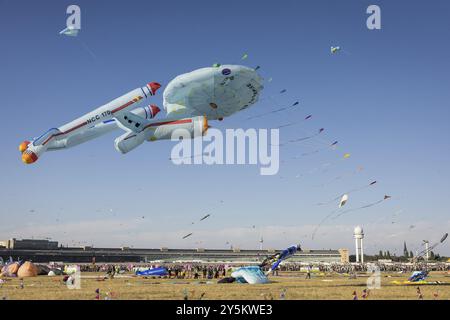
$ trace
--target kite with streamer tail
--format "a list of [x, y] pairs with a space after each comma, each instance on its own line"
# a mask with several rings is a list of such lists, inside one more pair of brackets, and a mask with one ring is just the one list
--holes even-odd
[[448, 236], [448, 233], [445, 233], [441, 238], [439, 242], [437, 242], [430, 246], [426, 249], [425, 249], [420, 252], [414, 257], [413, 261], [417, 261], [417, 259], [424, 256], [428, 253], [432, 251], [434, 248], [443, 243], [444, 243]]
[[314, 238], [318, 230], [322, 225], [327, 220], [332, 217], [332, 219], [336, 219], [344, 214], [355, 211], [375, 206], [391, 198], [391, 196], [387, 195], [385, 195], [383, 199], [370, 204], [359, 207], [358, 208], [348, 209], [341, 212], [337, 215], [333, 217], [332, 216], [336, 213], [340, 211], [338, 210], [334, 210], [321, 220], [314, 230], [312, 234], [312, 240], [314, 240]]
[[378, 182], [375, 180], [366, 185], [350, 190], [339, 195], [328, 201], [316, 204], [319, 206], [327, 205], [331, 203], [336, 201], [342, 197], [346, 194], [348, 195], [349, 194], [363, 190], [372, 186], [376, 184]]
[[[217, 203], [212, 206], [211, 206], [206, 210], [204, 211], [214, 212], [218, 207], [223, 205], [224, 204], [224, 200], [220, 200], [219, 203]], [[211, 214], [207, 214], [203, 216], [197, 221], [200, 222], [201, 222], [207, 219], [213, 215]], [[192, 235], [194, 233], [191, 233], [187, 235], [182, 238], [184, 239]], [[191, 225], [194, 225], [195, 223], [196, 222], [191, 222]]]
[[182, 239], [185, 239], [191, 236], [192, 235], [194, 234], [192, 233], [190, 233], [182, 237]]
[[276, 129], [280, 129], [286, 127], [292, 126], [303, 122], [312, 118], [312, 115], [309, 115], [307, 116], [303, 119], [299, 121], [293, 122], [278, 126], [277, 128], [276, 126]]
[[299, 103], [299, 101], [297, 101], [292, 104], [292, 105], [285, 107], [284, 107], [271, 111], [261, 114], [249, 117], [245, 120], [249, 120], [262, 117], [267, 115], [276, 113], [284, 111], [292, 108], [298, 105]]
[[325, 129], [324, 128], [320, 128], [317, 133], [314, 134], [309, 136], [293, 139], [288, 141], [289, 143], [293, 143], [303, 141], [314, 138], [315, 137], [319, 135], [323, 132], [324, 132]]
[[301, 154], [301, 156], [307, 156], [318, 153], [325, 150], [330, 148], [334, 149], [337, 146], [338, 142], [339, 141], [335, 141], [328, 146], [324, 148], [314, 150], [314, 151]]
[[[208, 214], [204, 216], [198, 221], [200, 222], [210, 217], [211, 215], [212, 214]], [[194, 222], [190, 223], [193, 225], [196, 223]]]
[[364, 209], [375, 206], [391, 198], [391, 196], [385, 195], [383, 199], [380, 200], [373, 203], [356, 208], [346, 210], [333, 217], [333, 219], [336, 219], [345, 214], [359, 210]]
[[[317, 133], [307, 136], [299, 138], [293, 139], [290, 140], [284, 143], [280, 144], [280, 146], [282, 146], [293, 143], [301, 142], [307, 140], [312, 139], [317, 136], [321, 134], [325, 129], [324, 128], [320, 128]], [[305, 120], [309, 119], [310, 116], [308, 116]], [[298, 157], [292, 157], [295, 159]]]

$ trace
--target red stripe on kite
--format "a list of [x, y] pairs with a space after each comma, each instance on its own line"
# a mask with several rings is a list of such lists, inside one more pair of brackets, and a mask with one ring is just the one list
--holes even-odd
[[142, 98], [143, 97], [139, 96], [138, 97], [117, 108], [111, 111], [113, 113], [114, 113], [123, 109], [127, 107], [136, 102], [140, 101]]
[[191, 123], [192, 121], [192, 119], [182, 119], [184, 120], [168, 121], [164, 122], [154, 123], [147, 125], [144, 129], [148, 128], [149, 127], [164, 125], [173, 125], [178, 124]]
[[[57, 136], [64, 135], [69, 133], [84, 126], [88, 124], [87, 120], [86, 122], [80, 124], [64, 132], [61, 132], [50, 136], [43, 144], [44, 145], [45, 145], [53, 138]], [[112, 111], [112, 113], [114, 113], [123, 109], [127, 107], [136, 102], [140, 101], [142, 98], [143, 97], [139, 96], [138, 97], [117, 108]]]

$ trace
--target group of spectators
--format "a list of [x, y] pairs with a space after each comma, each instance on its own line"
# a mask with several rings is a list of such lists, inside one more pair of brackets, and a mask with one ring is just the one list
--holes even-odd
[[168, 278], [189, 279], [216, 279], [223, 278], [227, 276], [227, 272], [231, 272], [231, 268], [227, 266], [222, 264], [218, 265], [193, 264], [170, 264], [165, 266], [169, 273]]
[[[153, 268], [162, 266], [166, 268], [168, 272], [168, 278], [179, 279], [218, 279], [230, 276], [233, 268], [239, 265], [227, 264], [178, 263], [163, 264], [159, 265], [142, 263], [138, 264], [125, 263], [113, 264], [80, 264], [80, 272], [103, 272], [113, 277], [118, 274], [130, 273], [134, 273], [137, 268]], [[369, 266], [374, 264], [356, 264], [344, 263], [338, 264], [334, 263], [314, 263], [308, 264], [286, 263], [281, 265], [271, 274], [277, 276], [281, 272], [304, 272], [308, 273], [315, 272], [327, 273], [332, 272], [343, 274], [353, 274], [359, 272], [367, 272], [372, 270]], [[421, 270], [450, 272], [450, 264], [442, 263], [435, 263], [431, 264], [419, 263], [414, 264], [404, 263], [375, 263], [381, 272], [398, 272], [406, 273]], [[53, 265], [54, 268], [58, 268], [64, 271], [66, 264]], [[267, 271], [269, 267], [264, 267], [262, 271]]]
[[414, 264], [402, 263], [371, 263], [369, 264], [341, 264], [319, 265], [318, 266], [319, 271], [324, 272], [348, 273], [361, 272], [367, 272], [373, 270], [373, 266], [378, 267], [381, 272], [399, 272], [406, 273], [420, 270], [435, 271], [450, 271], [450, 265], [443, 263], [435, 263], [431, 264], [419, 263]]
[[[225, 277], [231, 273], [231, 267], [224, 264], [191, 264], [187, 263], [183, 264], [172, 263], [170, 264], [157, 265], [151, 264], [80, 264], [80, 272], [103, 272], [113, 277], [118, 274], [128, 273], [132, 272], [134, 273], [137, 268], [154, 268], [164, 266], [168, 272], [168, 278], [181, 279], [217, 279]], [[64, 270], [65, 265], [56, 265], [54, 266]]]
[[381, 263], [359, 264], [342, 263], [340, 264], [332, 263], [328, 264], [322, 263], [312, 263], [308, 265], [293, 263], [285, 263], [287, 264], [280, 265], [278, 269], [279, 271], [298, 272], [303, 271], [307, 272], [313, 270], [318, 271], [322, 273], [331, 272], [346, 274], [358, 272], [365, 272], [373, 270], [373, 264], [382, 272], [401, 272], [406, 273], [419, 270], [436, 271], [450, 271], [450, 264], [442, 263], [418, 263], [414, 264], [404, 263]]

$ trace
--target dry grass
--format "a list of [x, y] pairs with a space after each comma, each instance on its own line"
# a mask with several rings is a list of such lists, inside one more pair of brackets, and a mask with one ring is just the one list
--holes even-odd
[[[97, 281], [96, 277], [104, 274], [82, 273], [81, 290], [69, 290], [62, 282], [62, 277], [50, 277], [44, 276], [24, 279], [24, 288], [20, 289], [20, 279], [12, 279], [0, 286], [0, 298], [13, 299], [43, 299], [47, 300], [74, 299], [95, 299], [95, 289], [100, 289], [101, 299], [104, 299], [107, 293], [112, 293], [113, 299], [183, 299], [185, 290], [187, 290], [189, 299], [198, 299], [204, 293], [204, 300], [213, 299], [247, 299], [260, 300], [272, 298], [276, 300], [280, 298], [280, 293], [285, 290], [286, 299], [352, 299], [352, 294], [355, 290], [360, 298], [362, 290], [366, 288], [367, 276], [361, 275], [356, 279], [350, 279], [346, 276], [334, 274], [322, 275], [315, 275], [312, 279], [306, 280], [302, 274], [288, 273], [281, 274], [277, 277], [271, 277], [272, 283], [263, 285], [234, 284], [217, 284], [217, 280], [151, 279], [145, 279], [131, 276], [102, 281]], [[408, 275], [384, 273], [382, 277], [381, 289], [372, 290], [368, 299], [417, 299], [416, 289], [417, 285], [395, 285], [390, 282], [395, 280], [402, 281], [406, 279]], [[425, 299], [434, 299], [434, 293], [438, 294], [438, 300], [450, 300], [450, 276], [444, 273], [433, 272], [427, 280], [431, 282], [438, 281], [444, 283], [440, 285], [420, 285], [421, 290]]]

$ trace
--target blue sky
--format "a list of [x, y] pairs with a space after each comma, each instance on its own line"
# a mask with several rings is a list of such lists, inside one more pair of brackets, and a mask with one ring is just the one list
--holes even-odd
[[[0, 237], [50, 237], [65, 243], [83, 242], [100, 246], [171, 247], [226, 247], [228, 242], [243, 248], [255, 248], [262, 233], [265, 247], [281, 247], [300, 242], [310, 248], [353, 247], [352, 229], [360, 223], [366, 231], [367, 253], [388, 249], [402, 253], [404, 239], [411, 249], [420, 247], [421, 239], [436, 241], [450, 228], [448, 201], [450, 194], [449, 59], [450, 4], [446, 1], [433, 1], [427, 4], [409, 1], [205, 1], [4, 1], [0, 2], [0, 93], [2, 98], [0, 210]], [[119, 131], [72, 149], [46, 154], [34, 165], [26, 166], [20, 162], [19, 143], [72, 120], [113, 99], [150, 81], [159, 81], [164, 86], [175, 76], [216, 62], [260, 66], [261, 76], [274, 79], [265, 86], [262, 102], [213, 126], [220, 128], [271, 128], [310, 114], [314, 117], [304, 125], [281, 129], [281, 141], [299, 137], [323, 127], [326, 141], [339, 140], [339, 148], [295, 160], [291, 157], [316, 149], [317, 141], [301, 143], [280, 149], [282, 163], [278, 176], [260, 176], [257, 166], [175, 166], [168, 159], [173, 143], [169, 141], [143, 145], [125, 156], [116, 152], [113, 143]], [[377, 201], [388, 193], [392, 199], [372, 208], [354, 212], [324, 224], [313, 242], [309, 235], [321, 219], [336, 208], [316, 205], [348, 190], [365, 185], [374, 180], [378, 181], [376, 186], [351, 194], [348, 209]], [[75, 3], [81, 7], [81, 31], [78, 38], [59, 36], [58, 32], [66, 26], [66, 7]], [[371, 31], [366, 28], [366, 9], [371, 3], [381, 6], [382, 30]], [[250, 121], [244, 120], [250, 116], [288, 105], [298, 100], [300, 108]], [[344, 50], [336, 55], [329, 54], [331, 45], [341, 46]], [[207, 213], [213, 215], [202, 223], [190, 224]], [[151, 101], [162, 106], [161, 92]], [[339, 160], [346, 151], [352, 155], [348, 160]], [[180, 238], [190, 231], [195, 234], [184, 241]], [[450, 255], [447, 244], [438, 250]], [[359, 174], [349, 174], [360, 166], [364, 168]], [[328, 163], [334, 163], [325, 173], [322, 166]], [[239, 60], [245, 52], [250, 56], [244, 61]], [[344, 174], [342, 179], [322, 185]], [[288, 89], [284, 95], [276, 94], [282, 89]]]

